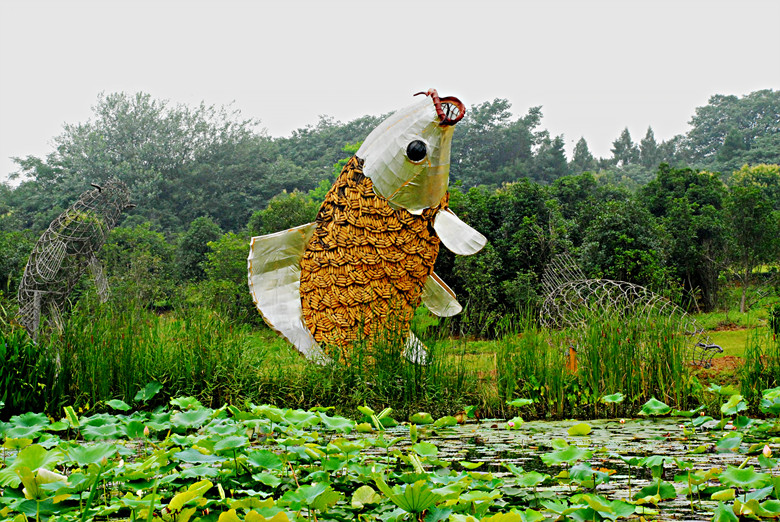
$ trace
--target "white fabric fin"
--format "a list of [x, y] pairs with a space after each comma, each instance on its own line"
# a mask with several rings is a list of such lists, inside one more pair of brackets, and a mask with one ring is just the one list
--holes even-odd
[[422, 293], [422, 300], [426, 307], [434, 314], [441, 317], [448, 317], [456, 315], [462, 311], [462, 307], [458, 302], [454, 293], [438, 275], [432, 272], [426, 280]]
[[306, 246], [316, 227], [315, 222], [272, 234], [252, 238], [248, 260], [248, 284], [256, 306], [268, 325], [283, 336], [310, 360], [317, 362], [326, 362], [327, 358], [307, 327], [304, 322], [300, 294], [300, 260]]
[[434, 222], [434, 228], [438, 236], [447, 248], [454, 253], [460, 255], [471, 255], [477, 252], [483, 248], [487, 241], [485, 237], [479, 232], [462, 221], [448, 208], [437, 213]]
[[403, 352], [403, 356], [412, 363], [424, 365], [428, 363], [428, 354], [425, 346], [410, 330]]

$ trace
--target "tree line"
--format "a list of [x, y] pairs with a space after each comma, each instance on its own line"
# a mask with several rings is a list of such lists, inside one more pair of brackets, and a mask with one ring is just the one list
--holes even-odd
[[[468, 329], [484, 328], [509, 313], [527, 313], [541, 303], [540, 276], [552, 256], [565, 250], [574, 254], [589, 275], [631, 281], [662, 292], [694, 309], [711, 309], [718, 306], [724, 284], [736, 280], [744, 290], [741, 306], [749, 304], [749, 287], [759, 267], [764, 275], [780, 259], [780, 91], [762, 90], [741, 97], [714, 95], [706, 106], [696, 108], [689, 133], [658, 143], [651, 128], [638, 143], [625, 128], [614, 141], [610, 158], [594, 158], [584, 137], [577, 142], [570, 160], [565, 156], [563, 136], [552, 136], [542, 128], [542, 108], [534, 107], [521, 117], [512, 117], [508, 100], [497, 99], [470, 107], [454, 135], [451, 171], [451, 206], [457, 214], [488, 237], [489, 245], [477, 256], [459, 258], [443, 252], [435, 269], [457, 291], [468, 312], [460, 319]], [[19, 185], [0, 184], [0, 277], [6, 297], [13, 294], [34, 241], [51, 221], [92, 184], [116, 177], [128, 185], [137, 206], [114, 232], [102, 255], [120, 293], [156, 306], [176, 300], [207, 301], [241, 315], [247, 303], [245, 265], [248, 237], [310, 222], [340, 167], [384, 116], [365, 116], [344, 124], [327, 117], [284, 138], [273, 138], [229, 107], [187, 106], [154, 99], [146, 93], [100, 95], [90, 121], [66, 126], [54, 140], [55, 148], [47, 157], [17, 158]]]

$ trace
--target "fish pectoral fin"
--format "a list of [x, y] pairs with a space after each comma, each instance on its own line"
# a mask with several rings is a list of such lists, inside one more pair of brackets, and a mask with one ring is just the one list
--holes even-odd
[[423, 343], [410, 331], [403, 350], [403, 356], [412, 363], [425, 365], [428, 364], [428, 354], [427, 349]]
[[455, 254], [462, 255], [471, 255], [482, 249], [488, 240], [482, 234], [465, 223], [461, 220], [449, 209], [445, 209], [438, 212], [435, 217], [433, 226], [438, 236], [446, 247]]
[[300, 262], [306, 246], [316, 227], [315, 222], [268, 235], [251, 238], [248, 260], [248, 285], [256, 306], [266, 323], [290, 342], [304, 355], [310, 360], [324, 364], [328, 359], [304, 322], [300, 294]]
[[462, 311], [462, 307], [458, 302], [454, 293], [438, 275], [432, 272], [425, 282], [422, 293], [422, 300], [426, 307], [434, 314], [441, 317], [448, 317], [456, 315]]

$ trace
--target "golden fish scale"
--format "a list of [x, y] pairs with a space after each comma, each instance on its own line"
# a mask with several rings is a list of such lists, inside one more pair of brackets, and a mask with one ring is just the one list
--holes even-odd
[[306, 247], [301, 263], [301, 280], [300, 289], [304, 320], [317, 342], [323, 347], [333, 346], [346, 351], [356, 339], [370, 337], [382, 331], [391, 316], [394, 328], [407, 330], [415, 308], [419, 305], [424, 282], [433, 269], [440, 242], [433, 229], [433, 218], [438, 210], [448, 206], [448, 193], [439, 204], [417, 216], [403, 209], [393, 209], [385, 199], [374, 194], [372, 181], [362, 174], [362, 161], [354, 156], [347, 164], [328, 193], [318, 213], [315, 232]]

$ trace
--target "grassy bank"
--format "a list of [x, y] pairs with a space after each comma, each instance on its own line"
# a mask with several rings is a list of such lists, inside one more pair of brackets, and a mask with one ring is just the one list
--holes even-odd
[[[100, 411], [113, 398], [132, 404], [138, 392], [151, 382], [161, 383], [163, 390], [147, 407], [163, 406], [172, 397], [193, 396], [206, 406], [261, 404], [307, 409], [315, 406], [334, 407], [338, 414], [353, 415], [358, 406], [367, 405], [378, 411], [391, 406], [401, 418], [422, 410], [438, 416], [452, 415], [469, 407], [483, 417], [511, 417], [518, 412], [506, 402], [520, 397], [535, 401], [522, 411], [525, 418], [589, 418], [628, 415], [652, 397], [682, 410], [708, 402], [708, 394], [687, 363], [687, 342], [678, 325], [660, 318], [653, 324], [625, 321], [595, 323], [585, 331], [541, 331], [529, 321], [514, 324], [496, 341], [474, 341], [442, 335], [446, 328], [421, 328], [430, 355], [427, 366], [411, 363], [402, 356], [403, 340], [394, 335], [373, 345], [359, 344], [347, 358], [324, 365], [310, 364], [268, 328], [233, 322], [203, 307], [187, 307], [160, 314], [141, 308], [94, 304], [86, 299], [71, 313], [61, 333], [53, 333], [36, 345], [6, 317], [0, 340], [3, 379], [0, 400], [6, 404], [0, 414], [4, 418], [27, 411], [43, 411], [59, 416], [65, 405]], [[772, 362], [778, 351], [776, 338], [756, 333], [748, 343], [742, 386], [756, 380], [756, 389], [770, 387], [780, 380], [780, 366]], [[601, 397], [619, 392], [626, 398], [620, 403], [605, 403]], [[769, 332], [764, 326], [753, 331]]]

